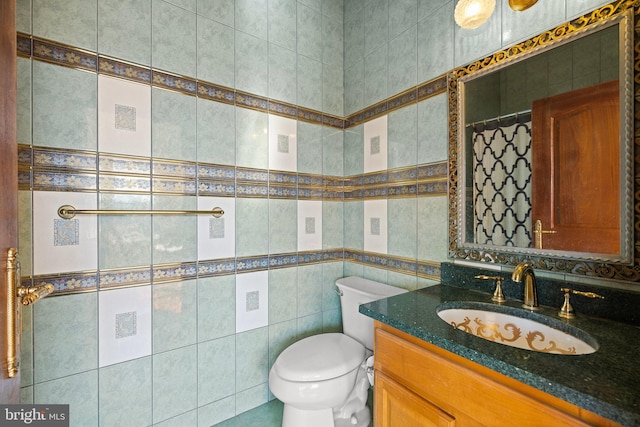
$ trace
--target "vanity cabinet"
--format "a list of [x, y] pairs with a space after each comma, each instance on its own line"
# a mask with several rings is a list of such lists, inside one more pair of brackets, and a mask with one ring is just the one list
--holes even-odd
[[374, 419], [375, 427], [403, 427], [504, 426], [618, 426], [618, 424], [459, 356], [377, 321], [375, 325], [375, 356]]

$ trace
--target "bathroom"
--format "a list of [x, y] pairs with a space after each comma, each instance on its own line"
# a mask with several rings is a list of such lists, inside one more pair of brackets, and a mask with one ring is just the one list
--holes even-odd
[[[54, 295], [23, 311], [21, 402], [70, 404], [73, 426], [210, 426], [269, 405], [268, 372], [277, 355], [291, 343], [310, 335], [341, 330], [340, 306], [334, 283], [340, 277], [356, 275], [411, 290], [439, 283], [440, 263], [448, 260], [448, 106], [443, 74], [608, 2], [591, 0], [540, 0], [534, 8], [517, 15], [501, 0], [488, 23], [475, 30], [463, 30], [453, 22], [454, 0], [56, 0], [17, 0], [18, 47], [19, 245], [23, 281], [54, 283]], [[62, 204], [81, 209], [225, 210], [222, 219], [203, 216], [77, 216], [74, 229], [63, 229], [56, 212]], [[385, 113], [366, 117], [356, 114], [416, 87], [420, 95]]]

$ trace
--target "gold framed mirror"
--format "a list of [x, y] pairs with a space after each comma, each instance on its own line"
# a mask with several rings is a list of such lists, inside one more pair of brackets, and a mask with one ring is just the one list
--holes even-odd
[[634, 119], [640, 69], [638, 37], [634, 27], [640, 8], [638, 0], [618, 0], [476, 62], [452, 71], [448, 79], [449, 115], [449, 254], [450, 258], [511, 265], [528, 258], [541, 270], [630, 281], [640, 281], [635, 232], [640, 220], [640, 184], [634, 178], [634, 149], [638, 130]]

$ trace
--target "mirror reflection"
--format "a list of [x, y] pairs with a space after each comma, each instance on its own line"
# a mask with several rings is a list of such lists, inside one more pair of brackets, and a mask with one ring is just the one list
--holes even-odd
[[459, 174], [457, 247], [472, 250], [494, 248], [501, 251], [626, 261], [630, 260], [632, 218], [629, 212], [632, 193], [630, 162], [632, 96], [627, 87], [632, 75], [628, 36], [628, 15], [622, 14], [606, 24], [575, 34], [536, 52], [526, 52], [527, 42], [522, 44], [523, 58], [500, 65], [469, 67], [457, 82], [458, 120], [457, 126]]

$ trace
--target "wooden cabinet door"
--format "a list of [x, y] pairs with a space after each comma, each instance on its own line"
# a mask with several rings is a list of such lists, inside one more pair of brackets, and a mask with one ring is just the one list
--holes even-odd
[[532, 112], [532, 221], [540, 219], [545, 230], [553, 230], [556, 234], [543, 234], [543, 248], [572, 251], [608, 254], [620, 254], [620, 129], [619, 84], [616, 80], [540, 100], [534, 102]]
[[379, 371], [375, 371], [374, 393], [375, 409], [374, 419], [376, 427], [454, 427], [456, 423], [453, 417], [441, 409], [404, 387]]

